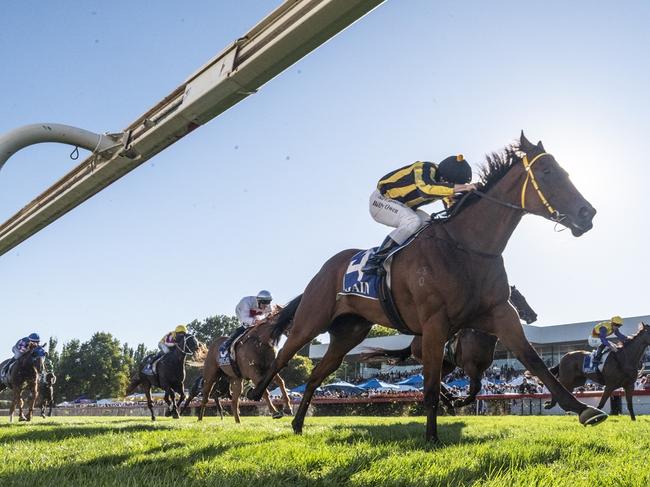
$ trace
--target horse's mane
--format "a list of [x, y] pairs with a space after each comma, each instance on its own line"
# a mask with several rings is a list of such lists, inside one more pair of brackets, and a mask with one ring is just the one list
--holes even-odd
[[270, 343], [272, 346], [276, 346], [281, 336], [276, 337], [273, 332], [277, 319], [283, 308], [280, 306], [275, 306], [272, 312], [261, 322], [254, 327], [255, 333], [260, 340]]
[[[487, 154], [485, 163], [481, 164], [478, 169], [479, 180], [477, 183], [477, 190], [483, 193], [487, 193], [492, 188], [507, 174], [512, 167], [521, 162], [522, 158], [518, 155], [521, 149], [517, 142], [507, 146], [500, 152], [494, 152]], [[464, 209], [481, 199], [476, 193], [467, 193], [456, 198], [455, 203], [448, 211], [449, 218], [457, 215]]]

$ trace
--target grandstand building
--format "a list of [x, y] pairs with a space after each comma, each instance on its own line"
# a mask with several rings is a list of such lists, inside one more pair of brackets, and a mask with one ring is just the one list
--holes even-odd
[[[587, 339], [596, 323], [603, 320], [545, 326], [522, 324], [525, 334], [529, 341], [548, 366], [556, 365], [563, 355], [573, 350], [589, 350], [593, 349], [588, 344]], [[351, 377], [371, 377], [379, 373], [406, 372], [420, 368], [419, 364], [413, 361], [403, 365], [397, 366], [381, 361], [374, 362], [369, 364], [360, 362], [361, 354], [372, 348], [401, 349], [409, 346], [413, 337], [404, 335], [394, 335], [366, 339], [346, 355], [344, 365], [344, 375]], [[511, 366], [516, 370], [523, 370], [523, 365], [517, 360], [498, 342], [496, 347], [493, 366], [498, 367], [505, 365]], [[650, 323], [650, 315], [626, 317], [621, 330], [625, 335], [632, 335], [636, 333], [638, 324], [642, 322]], [[316, 361], [322, 358], [328, 348], [328, 344], [310, 345], [309, 357]], [[650, 370], [650, 356], [646, 355], [644, 369]]]

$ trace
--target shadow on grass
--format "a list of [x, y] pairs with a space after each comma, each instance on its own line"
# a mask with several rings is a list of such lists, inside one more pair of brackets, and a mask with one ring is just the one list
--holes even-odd
[[132, 424], [127, 426], [113, 427], [106, 424], [76, 426], [67, 424], [57, 424], [39, 425], [39, 427], [26, 430], [22, 428], [15, 428], [15, 430], [7, 434], [6, 429], [0, 427], [0, 432], [4, 433], [0, 440], [0, 444], [5, 443], [19, 441], [42, 441], [47, 442], [80, 437], [90, 437], [108, 434], [115, 434], [141, 432], [168, 430], [174, 429], [174, 425], [155, 424]]

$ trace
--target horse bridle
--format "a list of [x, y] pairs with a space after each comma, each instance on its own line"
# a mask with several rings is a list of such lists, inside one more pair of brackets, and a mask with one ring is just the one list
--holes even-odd
[[191, 355], [195, 352], [188, 351], [187, 342], [188, 335], [187, 337], [187, 335], [183, 337], [183, 347], [181, 348], [178, 343], [175, 343], [175, 346], [182, 354], [187, 355]]
[[521, 160], [526, 172], [526, 177], [522, 185], [521, 194], [521, 205], [513, 204], [499, 199], [477, 190], [466, 193], [460, 201], [456, 204], [452, 210], [452, 216], [455, 214], [465, 201], [471, 194], [475, 194], [480, 197], [487, 200], [508, 208], [519, 211], [528, 212], [526, 205], [526, 192], [529, 180], [543, 205], [550, 212], [550, 220], [556, 223], [561, 223], [567, 216], [562, 214], [553, 207], [543, 193], [536, 178], [532, 168], [535, 163], [544, 156], [551, 155], [544, 152], [539, 154], [529, 161], [526, 154]]

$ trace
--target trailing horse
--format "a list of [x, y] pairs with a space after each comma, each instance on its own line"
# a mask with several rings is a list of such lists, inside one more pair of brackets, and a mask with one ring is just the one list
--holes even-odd
[[56, 377], [54, 373], [48, 371], [40, 382], [40, 393], [39, 393], [41, 400], [41, 417], [44, 418], [46, 417], [46, 407], [48, 410], [47, 416], [51, 417], [52, 413], [52, 409], [54, 404], [54, 390], [53, 392], [54, 383], [56, 383]]
[[[38, 384], [40, 375], [44, 368], [44, 364], [47, 353], [41, 346], [31, 345], [29, 350], [28, 350], [14, 362], [6, 378], [8, 385], [0, 382], [0, 392], [7, 387], [13, 391], [13, 396], [9, 416], [9, 421], [13, 423], [13, 418], [16, 407], [19, 407], [19, 421], [31, 421], [33, 413], [34, 406], [38, 396]], [[26, 417], [23, 413], [23, 400], [22, 395], [24, 390], [28, 390], [30, 397], [28, 403], [29, 407]], [[1, 371], [11, 359], [9, 359], [0, 364]]]
[[[635, 415], [633, 409], [633, 391], [642, 359], [646, 349], [650, 344], [650, 325], [640, 322], [637, 333], [629, 341], [615, 352], [610, 352], [603, 366], [603, 372], [584, 373], [583, 366], [585, 359], [592, 352], [584, 351], [575, 351], [565, 354], [557, 365], [549, 370], [559, 379], [560, 383], [570, 391], [577, 387], [583, 386], [588, 379], [605, 386], [598, 408], [602, 408], [613, 392], [620, 387], [624, 389], [628, 409], [631, 419], [635, 421]], [[544, 408], [549, 409], [556, 405], [555, 397], [546, 402]]]
[[[274, 334], [276, 323], [282, 323], [281, 327], [288, 326], [284, 321], [287, 316], [293, 316], [295, 309], [288, 306], [278, 313], [270, 316], [260, 323], [250, 328], [246, 332], [235, 344], [235, 360], [234, 365], [219, 365], [219, 349], [228, 337], [221, 337], [211, 344], [205, 361], [203, 374], [204, 382], [198, 420], [202, 420], [206, 405], [212, 392], [215, 383], [222, 383], [224, 376], [229, 380], [232, 397], [232, 410], [235, 421], [240, 424], [239, 401], [243, 386], [243, 379], [248, 379], [257, 385], [274, 361], [276, 354], [276, 347], [281, 334]], [[279, 374], [274, 374], [271, 378], [281, 389], [284, 408], [288, 413], [292, 414], [291, 403], [283, 380]], [[265, 387], [261, 395], [266, 402], [274, 418], [279, 418], [283, 416], [283, 410], [277, 410], [274, 405]], [[217, 396], [216, 403], [219, 412], [222, 416], [221, 406]]]
[[[152, 387], [159, 387], [165, 391], [164, 399], [168, 407], [167, 414], [178, 420], [179, 416], [177, 404], [182, 403], [185, 397], [184, 389], [185, 369], [185, 363], [188, 356], [195, 354], [199, 348], [199, 341], [192, 334], [178, 334], [173, 349], [161, 357], [158, 361], [155, 373], [151, 375], [143, 372], [145, 366], [148, 362], [149, 357], [145, 358], [141, 364], [137, 374], [132, 380], [127, 389], [126, 395], [132, 394], [139, 385], [143, 387], [151, 414], [151, 419], [155, 421], [151, 391]], [[177, 403], [175, 393], [179, 393], [179, 399]]]
[[[481, 379], [485, 371], [492, 363], [497, 340], [494, 336], [478, 330], [466, 328], [459, 331], [452, 340], [456, 341], [451, 357], [446, 352], [444, 357], [441, 375], [443, 377], [450, 373], [457, 367], [461, 368], [470, 380], [470, 387], [468, 395], [462, 399], [455, 399], [443, 383], [441, 386], [441, 399], [450, 414], [453, 414], [453, 407], [462, 407], [472, 403], [481, 389]], [[422, 337], [416, 336], [408, 347], [396, 350], [373, 348], [371, 352], [362, 354], [362, 361], [380, 357], [392, 358], [402, 362], [412, 356], [418, 361], [422, 363]], [[515, 286], [511, 286], [510, 301], [517, 311], [520, 318], [529, 324], [537, 320], [537, 315], [527, 302], [524, 296], [519, 292]]]
[[[444, 347], [447, 338], [462, 328], [473, 328], [495, 335], [527, 369], [543, 381], [565, 410], [578, 413], [582, 424], [595, 424], [607, 418], [606, 414], [579, 401], [558, 382], [526, 339], [516, 312], [509, 302], [509, 287], [502, 254], [511, 236], [525, 213], [535, 214], [571, 229], [572, 234], [577, 237], [590, 230], [596, 211], [576, 189], [553, 156], [547, 153], [541, 142], [532, 145], [522, 133], [518, 144], [506, 148], [503, 154], [491, 154], [482, 172], [479, 190], [469, 193], [453, 206], [450, 217], [442, 221], [434, 221], [420, 232], [411, 243], [393, 257], [391, 272], [392, 297], [403, 320], [411, 333], [422, 336], [424, 387], [424, 402], [427, 418], [426, 439], [437, 441], [437, 412]], [[270, 382], [297, 351], [321, 333], [329, 332], [331, 337], [327, 352], [313, 371], [293, 423], [294, 433], [302, 432], [304, 418], [315, 389], [338, 367], [346, 354], [363, 340], [374, 323], [397, 328], [388, 317], [378, 301], [350, 295], [338, 295], [350, 260], [360, 250], [351, 249], [340, 252], [328, 260], [308, 285], [295, 306], [296, 312], [288, 339], [264, 377], [249, 394], [250, 399], [258, 400]], [[278, 323], [278, 333], [284, 329]]]

